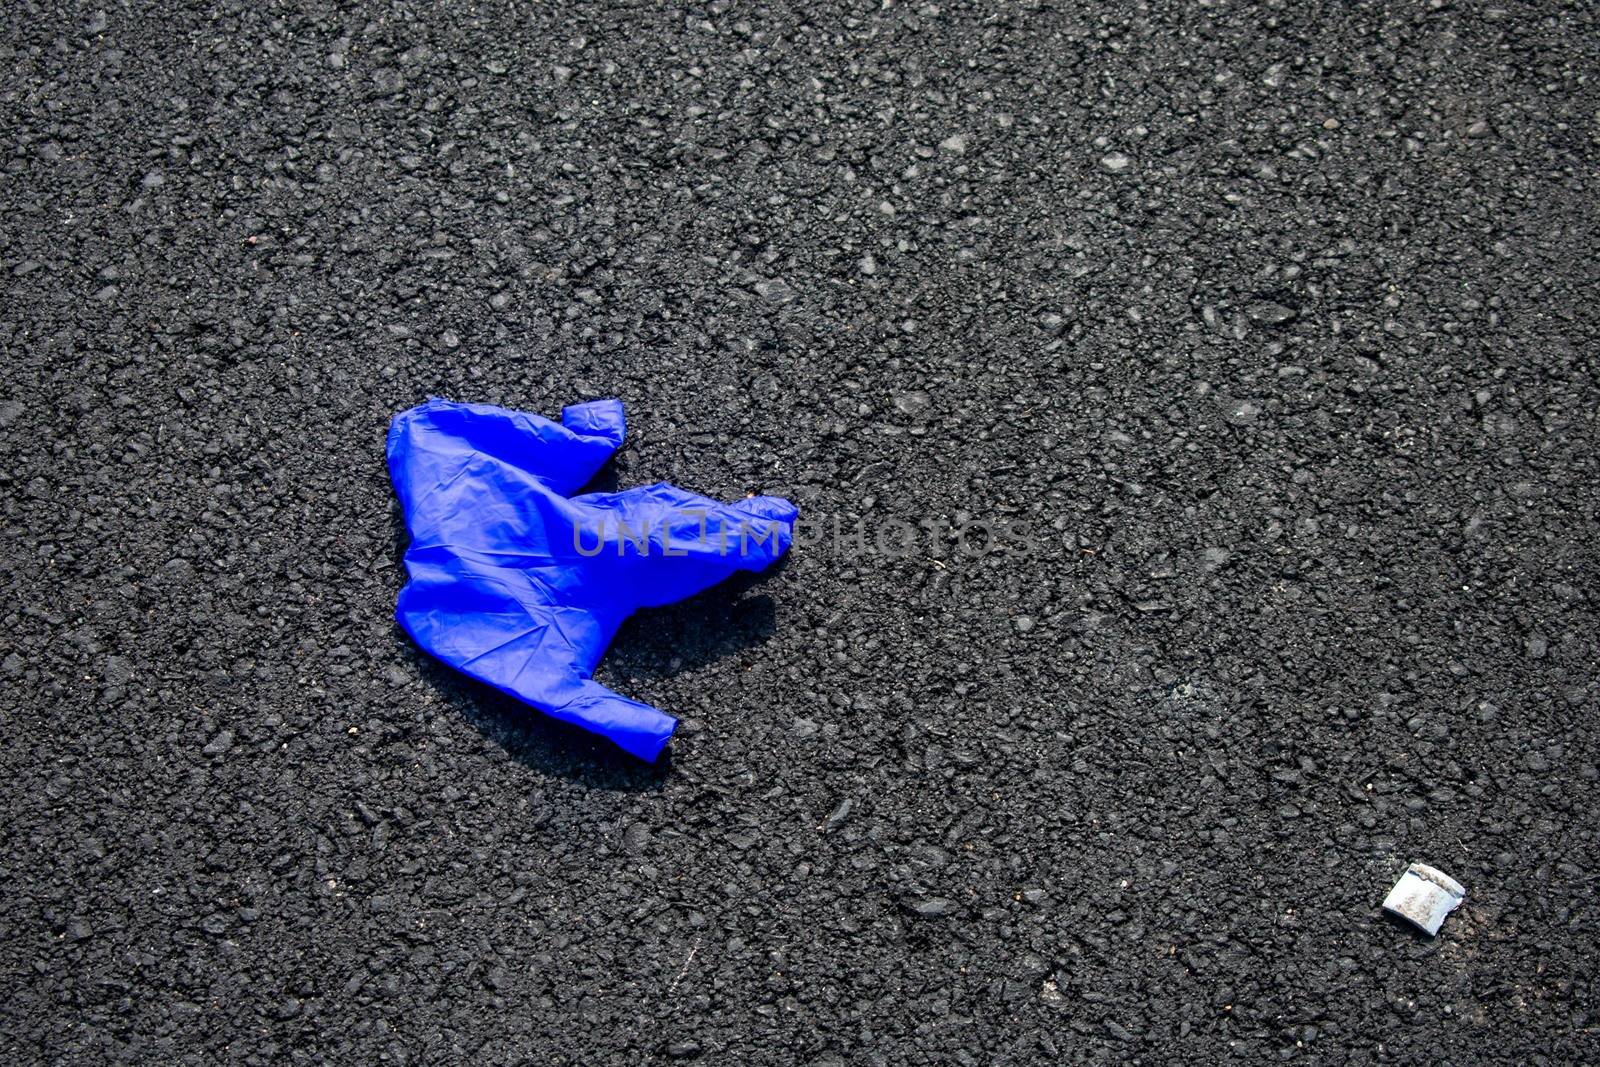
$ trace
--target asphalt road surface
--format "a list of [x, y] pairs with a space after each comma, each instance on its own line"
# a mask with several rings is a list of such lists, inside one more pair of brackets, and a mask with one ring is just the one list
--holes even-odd
[[[729, 3], [17, 3], [0, 13], [0, 613], [0, 790], [0, 1051], [7, 1063], [497, 1063], [1006, 1064], [1119, 1060], [1571, 1063], [1600, 1057], [1598, 674], [1600, 16], [1590, 3]], [[614, 395], [629, 406], [631, 439], [605, 476], [621, 487], [666, 480], [715, 496], [788, 495], [821, 527], [779, 570], [629, 622], [598, 677], [683, 718], [667, 758], [645, 767], [428, 661], [392, 621], [404, 539], [381, 451], [389, 418], [432, 394], [540, 411]], [[1469, 895], [1433, 941], [1382, 915], [1378, 903], [1413, 859], [1459, 878]]]

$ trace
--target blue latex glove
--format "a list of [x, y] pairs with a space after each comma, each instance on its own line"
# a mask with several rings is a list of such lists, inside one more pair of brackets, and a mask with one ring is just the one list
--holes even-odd
[[678, 720], [652, 707], [620, 696], [592, 680], [591, 674], [623, 620], [640, 607], [666, 605], [699, 592], [740, 570], [761, 571], [783, 554], [791, 542], [797, 507], [784, 499], [762, 496], [725, 504], [661, 483], [622, 492], [568, 496], [588, 482], [623, 440], [625, 427], [621, 401], [603, 400], [567, 407], [560, 425], [536, 415], [495, 407], [433, 400], [395, 416], [387, 438], [387, 460], [411, 539], [405, 560], [410, 580], [398, 597], [397, 620], [423, 649], [454, 667], [557, 718], [602, 735], [637, 757], [654, 761], [667, 742]]

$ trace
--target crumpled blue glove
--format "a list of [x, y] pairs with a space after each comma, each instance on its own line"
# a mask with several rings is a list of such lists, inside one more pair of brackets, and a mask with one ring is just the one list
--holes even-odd
[[638, 608], [665, 605], [693, 595], [740, 571], [761, 571], [782, 555], [791, 543], [798, 508], [780, 497], [756, 496], [728, 505], [661, 483], [620, 492], [568, 496], [588, 482], [623, 441], [625, 426], [621, 401], [603, 400], [566, 407], [560, 425], [536, 415], [495, 407], [432, 399], [393, 418], [387, 440], [387, 460], [411, 540], [404, 559], [410, 579], [398, 597], [396, 619], [423, 649], [446, 663], [553, 716], [604, 736], [635, 756], [653, 762], [669, 740], [678, 720], [657, 709], [621, 696], [592, 680], [591, 674], [624, 619]]

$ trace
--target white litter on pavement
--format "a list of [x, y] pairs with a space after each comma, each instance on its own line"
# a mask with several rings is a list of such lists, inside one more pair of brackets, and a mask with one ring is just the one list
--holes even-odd
[[1436, 868], [1413, 862], [1391, 890], [1383, 903], [1383, 908], [1407, 920], [1432, 936], [1436, 935], [1446, 916], [1461, 904], [1466, 894], [1465, 887]]

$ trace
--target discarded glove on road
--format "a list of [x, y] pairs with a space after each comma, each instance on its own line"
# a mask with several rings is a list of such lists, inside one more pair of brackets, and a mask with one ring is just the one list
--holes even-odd
[[604, 736], [638, 758], [655, 760], [678, 722], [656, 708], [624, 698], [592, 680], [591, 674], [623, 620], [640, 607], [662, 606], [693, 595], [740, 571], [761, 571], [782, 555], [791, 543], [797, 508], [783, 498], [760, 496], [725, 504], [661, 483], [620, 492], [568, 496], [583, 486], [623, 442], [625, 427], [621, 401], [603, 400], [566, 407], [560, 425], [540, 416], [501, 408], [433, 399], [394, 417], [387, 439], [387, 460], [411, 540], [404, 559], [410, 579], [398, 598], [396, 619], [426, 652], [550, 715]]

